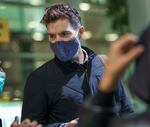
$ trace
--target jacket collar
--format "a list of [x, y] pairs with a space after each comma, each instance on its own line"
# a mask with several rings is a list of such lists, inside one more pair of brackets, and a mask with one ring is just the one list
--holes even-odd
[[55, 62], [58, 67], [66, 74], [68, 74], [72, 72], [77, 71], [83, 72], [87, 67], [87, 65], [96, 55], [96, 53], [90, 49], [86, 47], [82, 46], [83, 49], [87, 52], [88, 56], [88, 60], [83, 64], [82, 65], [75, 62], [69, 61], [65, 62], [61, 61], [55, 56], [54, 59]]

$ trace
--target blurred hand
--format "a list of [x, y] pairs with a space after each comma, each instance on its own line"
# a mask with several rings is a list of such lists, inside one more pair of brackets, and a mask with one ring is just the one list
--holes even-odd
[[109, 92], [110, 91], [114, 90], [117, 79], [121, 76], [122, 73], [130, 62], [136, 58], [144, 51], [144, 47], [141, 45], [135, 45], [137, 42], [137, 38], [133, 35], [129, 34], [127, 34], [119, 38], [115, 43], [114, 41], [110, 47], [106, 69], [104, 73], [103, 79], [101, 83], [100, 88], [101, 90]]
[[15, 117], [15, 119], [12, 124], [11, 127], [41, 127], [43, 126], [39, 124], [35, 121], [32, 121], [32, 123], [29, 119], [25, 119], [22, 123], [19, 124], [19, 118], [17, 117]]
[[79, 118], [77, 118], [67, 123], [65, 123], [65, 127], [77, 127]]

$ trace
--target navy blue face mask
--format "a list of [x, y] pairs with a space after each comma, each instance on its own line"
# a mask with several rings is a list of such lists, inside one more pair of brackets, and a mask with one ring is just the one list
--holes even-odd
[[0, 71], [0, 95], [2, 93], [4, 86], [6, 76], [5, 72]]
[[52, 44], [50, 44], [50, 46], [53, 51], [59, 60], [66, 62], [66, 61], [70, 60], [75, 56], [78, 51], [80, 44], [79, 40], [75, 39], [77, 38], [72, 38], [71, 40], [67, 41], [59, 41]]

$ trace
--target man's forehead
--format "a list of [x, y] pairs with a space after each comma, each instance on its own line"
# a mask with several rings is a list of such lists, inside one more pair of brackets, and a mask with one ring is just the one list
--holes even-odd
[[60, 32], [68, 31], [74, 33], [75, 31], [69, 22], [70, 21], [64, 20], [60, 20], [53, 23], [50, 23], [47, 25], [48, 33], [53, 34], [62, 33]]

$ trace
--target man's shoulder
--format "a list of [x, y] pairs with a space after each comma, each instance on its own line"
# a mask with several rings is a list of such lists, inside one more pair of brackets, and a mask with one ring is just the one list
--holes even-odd
[[53, 59], [45, 63], [33, 71], [28, 75], [25, 88], [31, 87], [35, 87], [35, 86], [39, 88], [40, 87], [51, 82], [54, 78], [48, 78], [50, 77], [54, 77], [53, 70], [54, 67], [55, 69], [54, 65], [55, 67], [54, 63], [55, 64], [53, 60]]
[[48, 71], [52, 70], [50, 69], [54, 67], [54, 59], [52, 59], [48, 61], [37, 68], [30, 73], [30, 76], [40, 76], [44, 74], [45, 76], [48, 72]]
[[102, 55], [96, 54], [94, 58], [92, 60], [92, 64], [96, 69], [100, 68], [104, 68], [106, 64], [107, 60], [106, 62], [106, 58], [105, 60], [103, 56], [102, 58]]

